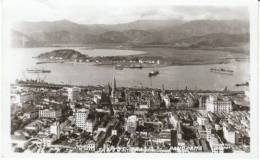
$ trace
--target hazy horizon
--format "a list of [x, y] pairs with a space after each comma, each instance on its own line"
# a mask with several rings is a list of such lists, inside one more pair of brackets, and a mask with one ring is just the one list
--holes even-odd
[[122, 22], [110, 24], [102, 23], [95, 23], [91, 24], [85, 23], [79, 23], [72, 20], [66, 19], [59, 19], [55, 20], [51, 20], [47, 21], [49, 20], [41, 21], [19, 21], [15, 23], [24, 23], [22, 22], [28, 23], [26, 22], [31, 23], [49, 23], [66, 21], [68, 22], [84, 25], [114, 25], [123, 24], [132, 23], [140, 21], [175, 21], [173, 20], [186, 22], [197, 21], [202, 21], [206, 20], [211, 21], [233, 21], [231, 20], [237, 21], [241, 21], [246, 22], [249, 20], [247, 19], [243, 19], [245, 20], [239, 19], [196, 19], [190, 20], [174, 19], [139, 19], [127, 22]]
[[200, 20], [210, 19], [211, 20], [248, 20], [248, 8], [241, 6], [197, 6], [191, 5], [187, 6], [183, 5], [148, 5], [144, 6], [140, 5], [106, 5], [105, 3], [101, 5], [94, 5], [87, 1], [75, 2], [68, 0], [64, 4], [64, 1], [56, 0], [48, 1], [50, 0], [26, 0], [26, 3], [18, 0], [9, 0], [4, 2], [5, 16], [6, 20], [12, 23], [15, 23], [23, 21], [35, 22], [50, 21], [66, 20], [81, 24], [85, 24], [89, 25], [94, 24], [102, 24], [109, 25], [133, 22], [139, 20], [169, 20], [173, 19], [185, 21]]

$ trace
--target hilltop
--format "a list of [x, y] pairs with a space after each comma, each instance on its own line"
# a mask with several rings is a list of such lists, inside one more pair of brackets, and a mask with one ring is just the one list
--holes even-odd
[[13, 31], [21, 33], [12, 35], [12, 39], [20, 39], [21, 36], [26, 37], [27, 40], [25, 44], [18, 41], [12, 41], [14, 42], [13, 46], [20, 46], [24, 45], [25, 47], [40, 46], [51, 46], [55, 44], [80, 44], [84, 45], [95, 44], [101, 44], [108, 43], [114, 45], [131, 45], [129, 46], [138, 45], [169, 45], [174, 47], [178, 43], [188, 42], [193, 45], [193, 41], [203, 41], [209, 39], [217, 39], [217, 41], [212, 41], [205, 45], [210, 46], [224, 47], [222, 46], [232, 46], [237, 43], [248, 42], [248, 39], [244, 38], [236, 38], [243, 36], [248, 37], [249, 33], [249, 23], [245, 21], [235, 20], [204, 20], [184, 21], [172, 19], [170, 20], [140, 20], [128, 23], [110, 25], [100, 24], [94, 24], [90, 25], [80, 24], [65, 20], [58, 21], [34, 22], [22, 22], [13, 26]]
[[58, 60], [56, 59], [63, 60], [69, 60], [82, 59], [86, 59], [88, 56], [77, 51], [72, 49], [58, 49], [60, 50], [55, 50], [50, 52], [42, 53], [36, 58], [40, 58], [49, 59]]

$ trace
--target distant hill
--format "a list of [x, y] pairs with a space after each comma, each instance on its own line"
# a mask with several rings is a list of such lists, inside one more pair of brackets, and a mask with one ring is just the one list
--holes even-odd
[[216, 33], [212, 33], [214, 34], [209, 34], [202, 36], [195, 36], [188, 38], [175, 41], [174, 46], [179, 47], [196, 47], [194, 48], [203, 47], [227, 47], [236, 46], [240, 44], [241, 43], [247, 43], [249, 40], [249, 34], [234, 34]]
[[111, 43], [143, 44], [175, 44], [178, 42], [188, 41], [195, 44], [199, 43], [207, 43], [204, 41], [211, 40], [207, 45], [229, 45], [233, 41], [244, 41], [245, 39], [241, 40], [240, 38], [249, 33], [249, 26], [248, 22], [235, 20], [197, 20], [188, 22], [177, 20], [140, 20], [129, 23], [110, 25], [104, 25], [100, 24], [92, 25], [79, 24], [65, 20], [60, 21], [46, 22], [24, 22], [14, 25], [13, 29], [17, 34], [13, 34], [13, 39], [18, 39], [20, 33], [29, 39], [27, 40], [34, 42], [30, 44], [40, 45], [63, 44], [78, 44], [101, 43]]

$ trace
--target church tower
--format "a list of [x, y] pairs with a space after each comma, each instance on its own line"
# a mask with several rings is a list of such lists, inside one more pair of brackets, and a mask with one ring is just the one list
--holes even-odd
[[113, 80], [113, 85], [112, 92], [114, 92], [115, 94], [116, 90], [116, 81], [115, 76]]
[[116, 95], [116, 80], [114, 76], [112, 87], [111, 97], [112, 99], [112, 103], [115, 103]]

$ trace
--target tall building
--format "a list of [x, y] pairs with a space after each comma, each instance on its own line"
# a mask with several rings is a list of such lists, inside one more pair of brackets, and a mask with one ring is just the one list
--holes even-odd
[[137, 116], [135, 115], [131, 115], [133, 116], [129, 116], [127, 120], [126, 129], [129, 133], [134, 133], [136, 131], [137, 125]]
[[54, 124], [50, 126], [50, 133], [56, 135], [59, 140], [60, 136], [60, 126], [59, 122], [54, 122]]
[[111, 89], [112, 91], [110, 84], [108, 83], [104, 88], [103, 90], [105, 94], [106, 93], [107, 95], [111, 95]]
[[171, 146], [173, 147], [177, 147], [178, 145], [177, 131], [177, 130], [172, 129], [171, 132]]
[[200, 96], [199, 99], [199, 108], [204, 109], [206, 108], [206, 101], [207, 97], [205, 96]]
[[113, 80], [112, 92], [111, 93], [112, 103], [114, 103], [116, 98], [116, 81], [115, 76]]
[[228, 113], [232, 111], [232, 101], [227, 97], [220, 97], [212, 96], [212, 95], [208, 97], [206, 101], [206, 107], [207, 111], [210, 111], [216, 113], [221, 113], [223, 112]]
[[69, 88], [67, 89], [68, 95], [68, 101], [73, 102], [77, 101], [79, 98], [80, 88], [76, 87], [72, 87], [74, 88]]
[[92, 133], [93, 131], [93, 122], [91, 120], [87, 120], [86, 123], [86, 131]]
[[116, 90], [116, 81], [115, 76], [113, 80], [113, 85], [112, 92], [115, 92]]
[[84, 108], [82, 109], [76, 109], [76, 112], [74, 113], [75, 117], [75, 122], [76, 126], [80, 128], [85, 130], [87, 125], [87, 119], [89, 112], [89, 110]]

